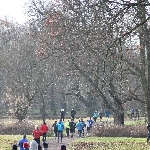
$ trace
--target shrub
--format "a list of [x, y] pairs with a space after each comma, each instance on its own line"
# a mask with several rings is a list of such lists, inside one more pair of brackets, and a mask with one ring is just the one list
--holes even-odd
[[29, 122], [16, 122], [9, 124], [4, 123], [0, 123], [1, 128], [0, 129], [0, 134], [4, 135], [5, 134], [12, 134], [17, 135], [22, 134], [20, 135], [26, 134], [30, 135], [32, 133], [32, 129], [33, 130], [35, 125]]
[[142, 137], [140, 138], [145, 137], [147, 137], [147, 129], [145, 125], [133, 125], [131, 126], [127, 125], [123, 125], [125, 126], [121, 125], [108, 124], [100, 123], [102, 124], [97, 124], [93, 126], [91, 132], [93, 136], [102, 137]]

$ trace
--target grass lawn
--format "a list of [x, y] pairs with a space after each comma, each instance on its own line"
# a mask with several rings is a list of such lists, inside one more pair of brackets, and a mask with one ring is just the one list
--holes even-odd
[[[19, 140], [24, 136], [21, 135], [0, 135], [0, 150], [10, 150], [12, 145], [15, 144], [17, 144]], [[32, 141], [33, 138], [32, 135], [27, 135], [27, 138], [29, 142]], [[50, 137], [47, 137], [47, 139], [50, 139]]]
[[105, 137], [97, 138], [99, 137], [91, 137], [87, 138], [83, 138], [75, 140], [70, 147], [70, 149], [68, 150], [78, 150], [76, 149], [85, 150], [149, 150], [150, 148], [150, 144], [148, 143], [147, 145], [146, 140], [146, 138], [135, 138], [117, 137], [113, 138]]
[[[101, 138], [94, 137], [90, 137], [88, 138], [83, 138], [76, 140], [73, 143], [70, 149], [71, 150], [78, 150], [76, 149], [85, 150], [131, 150], [149, 150], [150, 148], [150, 144], [147, 144], [146, 142], [146, 138], [117, 138], [119, 137], [113, 138], [109, 138], [105, 137]], [[22, 135], [0, 135], [0, 150], [10, 150], [10, 147], [13, 145], [11, 144], [16, 144], [22, 137]], [[144, 120], [142, 117], [142, 120], [136, 121], [128, 119], [129, 120], [125, 120], [125, 125], [131, 125], [140, 124], [144, 124]], [[5, 125], [11, 124], [16, 121], [12, 119], [8, 120], [10, 121], [4, 119], [4, 120], [1, 119], [0, 121]], [[48, 125], [51, 129], [51, 126], [54, 122], [55, 120], [50, 119], [46, 119], [47, 126]], [[42, 122], [42, 120], [29, 120], [32, 124], [36, 124], [40, 125]], [[32, 139], [32, 135], [27, 135], [27, 138], [30, 142]], [[108, 120], [112, 122], [113, 122], [113, 118], [112, 118]], [[105, 117], [104, 116], [103, 121], [107, 121]], [[90, 118], [83, 118], [84, 120], [85, 121]], [[79, 119], [75, 119], [75, 122], [79, 121], [77, 120]], [[65, 119], [66, 122], [69, 119]], [[57, 121], [59, 120], [57, 119], [56, 119]], [[99, 122], [99, 117], [98, 120]], [[50, 138], [52, 137], [47, 137]]]

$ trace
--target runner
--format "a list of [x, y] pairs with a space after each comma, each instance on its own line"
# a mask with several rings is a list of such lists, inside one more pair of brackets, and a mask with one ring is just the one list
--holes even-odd
[[57, 128], [58, 134], [57, 133], [58, 139], [58, 144], [59, 142], [59, 137], [62, 143], [62, 140], [63, 136], [64, 124], [60, 118], [60, 120], [57, 124]]
[[71, 120], [71, 122], [69, 122], [70, 130], [71, 138], [73, 138], [75, 132], [76, 124], [75, 125], [74, 120]]
[[58, 130], [57, 129], [57, 122], [56, 120], [52, 126], [54, 133], [55, 138], [56, 140]]
[[41, 125], [40, 130], [41, 131], [43, 138], [42, 140], [45, 144], [46, 140], [46, 136], [48, 131], [48, 127], [44, 121], [43, 125]]
[[76, 112], [74, 109], [74, 107], [71, 111], [71, 118], [74, 122], [74, 119]]
[[65, 121], [66, 134], [66, 135], [69, 139], [69, 132], [70, 128], [69, 123], [69, 119], [66, 123]]

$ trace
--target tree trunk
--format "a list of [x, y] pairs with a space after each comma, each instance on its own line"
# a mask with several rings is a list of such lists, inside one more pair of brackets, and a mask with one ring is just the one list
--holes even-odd
[[65, 94], [62, 90], [61, 94], [60, 105], [61, 109], [64, 109], [65, 113], [66, 113], [66, 111], [67, 107], [66, 102]]
[[56, 107], [56, 106], [53, 99], [51, 101], [51, 108], [53, 115], [53, 116], [57, 116]]
[[114, 124], [124, 125], [124, 112], [120, 112], [122, 113], [118, 113], [114, 114]]
[[54, 90], [54, 84], [52, 84], [51, 89], [51, 104], [50, 102], [51, 106], [50, 105], [53, 115], [53, 116], [57, 116], [56, 109], [55, 101]]
[[17, 106], [17, 110], [15, 111], [15, 115], [18, 121], [21, 122], [25, 119], [28, 111], [28, 107], [22, 108], [19, 106]]
[[[147, 113], [148, 121], [150, 121], [150, 39], [149, 30], [147, 22], [141, 26], [139, 31], [140, 45], [140, 59], [141, 63], [140, 67], [141, 71], [140, 74], [141, 78], [141, 82], [145, 98], [145, 101], [147, 105]], [[146, 15], [146, 6], [142, 5], [138, 5], [138, 11], [137, 9], [138, 15], [138, 16], [141, 22], [147, 18]], [[142, 2], [142, 0], [137, 0], [138, 3]]]
[[41, 114], [42, 112], [42, 118], [43, 122], [45, 122], [46, 116], [46, 112], [45, 101], [43, 97], [43, 95], [41, 95], [42, 101], [42, 109]]

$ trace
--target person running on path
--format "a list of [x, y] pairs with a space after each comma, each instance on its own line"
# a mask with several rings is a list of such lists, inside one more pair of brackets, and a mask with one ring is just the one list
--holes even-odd
[[111, 111], [107, 110], [106, 109], [105, 114], [107, 120], [107, 122], [110, 116], [110, 112]]
[[30, 143], [30, 145], [29, 150], [38, 150], [38, 148], [39, 144], [37, 143], [35, 139], [33, 139]]
[[63, 122], [64, 120], [65, 114], [64, 109], [61, 109], [60, 113], [60, 117]]
[[69, 119], [66, 123], [65, 121], [66, 134], [66, 135], [69, 139], [69, 132], [70, 128], [69, 123]]
[[38, 125], [36, 125], [35, 128], [35, 130], [33, 130], [32, 134], [35, 141], [40, 145], [40, 137], [42, 134], [38, 127]]
[[86, 126], [85, 121], [84, 123], [83, 119], [81, 119], [82, 125], [83, 123], [82, 132], [83, 137], [84, 135], [84, 129]]
[[58, 135], [58, 144], [59, 142], [59, 137], [62, 143], [63, 134], [64, 126], [64, 124], [60, 118], [60, 120], [57, 124], [57, 128], [58, 132], [57, 137]]
[[96, 122], [98, 115], [97, 111], [95, 111], [93, 115], [93, 118], [95, 122]]
[[130, 111], [131, 113], [131, 120], [134, 116], [134, 108], [132, 107]]
[[86, 123], [87, 135], [89, 134], [90, 127], [90, 123], [88, 119]]
[[76, 125], [76, 127], [78, 131], [79, 138], [81, 138], [82, 131], [83, 125], [81, 121], [79, 120]]
[[72, 121], [70, 122], [69, 123], [70, 130], [71, 138], [73, 138], [75, 132], [76, 124], [75, 125], [74, 120], [70, 120]]
[[10, 150], [17, 150], [17, 145], [12, 145], [12, 149]]
[[61, 150], [66, 150], [66, 145], [61, 145]]
[[26, 140], [26, 135], [24, 134], [22, 139], [20, 140], [19, 141], [17, 145], [19, 146], [19, 150], [29, 150], [29, 143], [27, 139]]
[[91, 116], [89, 120], [88, 119], [90, 126], [90, 130], [92, 128], [93, 120], [92, 121]]
[[42, 150], [42, 148], [39, 144], [38, 146], [38, 150]]
[[57, 121], [55, 121], [52, 126], [53, 128], [55, 138], [56, 140], [58, 130], [57, 129]]
[[46, 140], [46, 136], [48, 131], [48, 127], [45, 122], [41, 125], [40, 130], [42, 132], [42, 136], [43, 136], [42, 140], [45, 144]]
[[47, 143], [43, 143], [43, 150], [48, 150], [48, 144]]
[[73, 122], [76, 114], [76, 110], [75, 112], [74, 107], [71, 111], [71, 119], [73, 119]]

